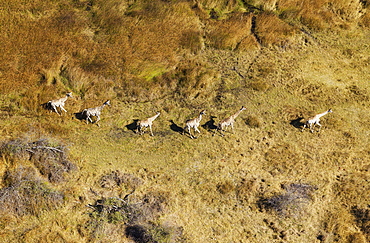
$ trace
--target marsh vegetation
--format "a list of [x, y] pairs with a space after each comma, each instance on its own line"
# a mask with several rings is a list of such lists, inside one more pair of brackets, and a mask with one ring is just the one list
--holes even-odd
[[[0, 1], [0, 191], [0, 239], [5, 242], [321, 242], [349, 242], [364, 243], [370, 241], [369, 218], [370, 122], [370, 2], [356, 0], [325, 0], [309, 1], [287, 0], [248, 1], [202, 0], [57, 0], [53, 1], [33, 0]], [[334, 111], [321, 119], [321, 132], [301, 132], [305, 120], [330, 108]], [[226, 131], [222, 137], [215, 133], [218, 123], [242, 107], [247, 107], [235, 120], [233, 133]], [[182, 134], [186, 120], [196, 117], [201, 110], [206, 110], [194, 140]], [[109, 99], [111, 106], [101, 111], [99, 125], [86, 123], [84, 109], [102, 104]], [[149, 133], [139, 134], [135, 132], [139, 120], [152, 115], [159, 111], [161, 115], [153, 123], [153, 136]], [[73, 93], [63, 107], [69, 112], [59, 115], [46, 109], [47, 102], [64, 96], [69, 92]]]

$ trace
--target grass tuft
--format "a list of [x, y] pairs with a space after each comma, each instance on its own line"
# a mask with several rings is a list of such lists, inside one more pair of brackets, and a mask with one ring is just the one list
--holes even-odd
[[118, 170], [116, 170], [102, 176], [99, 182], [99, 183], [102, 188], [113, 189], [117, 187], [124, 187], [128, 191], [134, 191], [144, 182], [139, 178], [134, 176], [134, 175], [127, 173], [123, 173]]
[[258, 117], [251, 115], [250, 115], [245, 118], [245, 124], [252, 128], [258, 128], [262, 126], [262, 123]]
[[370, 209], [361, 208], [357, 206], [353, 206], [351, 210], [351, 213], [355, 216], [357, 225], [358, 225], [363, 233], [364, 234], [365, 234], [367, 240], [370, 240]]

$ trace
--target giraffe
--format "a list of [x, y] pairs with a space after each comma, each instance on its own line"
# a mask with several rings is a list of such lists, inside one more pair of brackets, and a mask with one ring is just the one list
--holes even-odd
[[141, 132], [140, 133], [141, 136], [144, 132], [144, 128], [150, 127], [151, 136], [154, 136], [152, 130], [152, 124], [155, 119], [160, 115], [160, 112], [157, 112], [156, 115], [155, 115], [144, 120], [142, 120], [138, 121], [137, 126], [137, 132]]
[[330, 109], [322, 113], [316, 115], [312, 117], [308, 118], [304, 125], [302, 129], [302, 133], [307, 126], [313, 134], [314, 130], [315, 125], [318, 125], [319, 127], [318, 133], [319, 131], [320, 133], [321, 127], [322, 125], [318, 122], [320, 122], [320, 118], [325, 115], [332, 112], [332, 109]]
[[94, 122], [99, 126], [98, 122], [100, 119], [101, 112], [106, 105], [110, 106], [110, 100], [106, 100], [108, 101], [104, 102], [102, 106], [100, 106], [93, 108], [84, 109], [82, 112], [86, 117], [86, 123], [88, 124], [89, 120], [92, 124], [93, 122], [90, 116], [96, 116], [97, 118], [98, 119]]
[[51, 113], [54, 110], [58, 115], [62, 115], [58, 112], [57, 107], [59, 107], [62, 111], [67, 112], [64, 108], [65, 103], [68, 98], [71, 97], [72, 97], [72, 92], [70, 92], [66, 94], [66, 96], [59, 99], [55, 99], [55, 100], [48, 101], [47, 105], [51, 108]]
[[183, 135], [185, 132], [187, 128], [189, 134], [192, 139], [196, 138], [197, 137], [193, 137], [191, 133], [191, 128], [192, 128], [199, 133], [200, 133], [198, 127], [200, 124], [201, 118], [202, 120], [202, 115], [205, 115], [205, 110], [202, 110], [199, 114], [199, 116], [195, 118], [187, 120], [186, 123], [185, 127], [183, 129]]
[[221, 135], [224, 136], [224, 133], [223, 135], [222, 131], [226, 131], [226, 128], [229, 126], [231, 126], [232, 130], [233, 133], [234, 131], [234, 124], [235, 120], [243, 110], [247, 110], [246, 109], [243, 105], [240, 110], [239, 110], [234, 114], [226, 118], [219, 122], [218, 127], [217, 125], [216, 131], [220, 131]]

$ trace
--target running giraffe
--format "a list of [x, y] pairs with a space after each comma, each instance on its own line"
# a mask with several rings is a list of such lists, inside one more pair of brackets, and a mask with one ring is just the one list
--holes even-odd
[[322, 113], [316, 115], [312, 117], [308, 118], [303, 127], [302, 131], [302, 133], [307, 126], [313, 134], [314, 130], [315, 125], [318, 125], [319, 127], [318, 133], [319, 132], [320, 132], [322, 125], [318, 122], [320, 122], [320, 118], [325, 115], [332, 112], [332, 109], [330, 109]]
[[92, 124], [93, 122], [91, 118], [93, 116], [97, 117], [96, 121], [93, 123], [95, 123], [99, 126], [101, 126], [97, 123], [99, 122], [101, 113], [103, 109], [106, 105], [110, 106], [110, 100], [106, 100], [108, 101], [104, 102], [102, 106], [100, 106], [93, 108], [84, 109], [82, 112], [86, 117], [86, 123], [88, 124], [89, 120]]
[[51, 113], [53, 110], [59, 115], [61, 115], [62, 114], [58, 112], [57, 108], [58, 106], [61, 110], [62, 111], [67, 112], [64, 108], [65, 103], [68, 98], [71, 97], [72, 97], [72, 92], [70, 92], [66, 94], [66, 96], [59, 99], [52, 100], [47, 103], [50, 108], [51, 108]]
[[229, 126], [231, 126], [232, 132], [234, 132], [234, 124], [235, 120], [243, 110], [247, 110], [246, 109], [243, 105], [240, 110], [239, 110], [234, 114], [226, 118], [219, 122], [219, 123], [217, 127], [216, 131], [220, 131], [221, 135], [224, 136], [224, 133], [223, 135], [222, 131], [226, 131], [226, 128]]
[[187, 120], [186, 123], [185, 127], [183, 129], [183, 135], [185, 132], [187, 128], [189, 134], [192, 139], [196, 138], [197, 137], [193, 137], [191, 133], [191, 128], [192, 128], [199, 133], [200, 133], [198, 127], [200, 124], [201, 118], [202, 120], [202, 115], [205, 115], [205, 110], [202, 110], [199, 114], [199, 116], [195, 118]]
[[150, 127], [151, 136], [154, 136], [152, 130], [152, 124], [155, 119], [160, 115], [160, 112], [157, 112], [156, 115], [155, 115], [144, 120], [138, 121], [137, 126], [137, 132], [141, 132], [140, 133], [141, 136], [144, 132], [144, 128]]

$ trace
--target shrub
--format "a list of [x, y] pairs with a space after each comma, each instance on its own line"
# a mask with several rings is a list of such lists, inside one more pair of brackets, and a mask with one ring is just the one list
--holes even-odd
[[21, 216], [29, 214], [33, 215], [37, 215], [46, 210], [51, 210], [56, 208], [62, 204], [64, 200], [64, 195], [60, 192], [51, 189], [38, 177], [36, 171], [30, 167], [21, 167], [15, 170], [6, 172], [4, 177], [5, 187], [0, 190], [0, 201], [1, 205], [0, 212], [5, 213], [12, 213]]
[[303, 211], [303, 206], [309, 203], [311, 199], [311, 193], [317, 189], [313, 186], [306, 184], [297, 183], [299, 184], [292, 183], [294, 184], [283, 185], [283, 189], [285, 189], [286, 193], [276, 195], [268, 198], [261, 198], [258, 202], [259, 207], [262, 209], [271, 210], [275, 211], [278, 215], [291, 217], [292, 216], [298, 216], [302, 215]]
[[267, 82], [261, 81], [254, 81], [249, 84], [249, 87], [253, 89], [254, 90], [259, 91], [263, 91], [263, 92], [270, 88], [270, 86]]
[[125, 231], [126, 236], [133, 240], [134, 242], [141, 243], [151, 243], [155, 242], [162, 243], [167, 243], [174, 242], [175, 239], [173, 238], [174, 230], [170, 227], [159, 226], [151, 225], [131, 225], [133, 226], [128, 226]]
[[[94, 204], [90, 205], [93, 211], [90, 215], [91, 219], [90, 223], [94, 224], [101, 221], [105, 221], [109, 223], [124, 223], [130, 225], [155, 220], [164, 210], [166, 200], [163, 196], [157, 195], [153, 195], [156, 193], [151, 193], [144, 196], [140, 202], [136, 203], [130, 203], [126, 198], [122, 199], [117, 197], [113, 197], [96, 200]], [[132, 194], [128, 194], [127, 197]]]
[[245, 124], [253, 128], [257, 128], [261, 127], [261, 122], [257, 117], [250, 115], [245, 119]]
[[1, 157], [12, 164], [13, 164], [17, 161], [22, 160], [28, 160], [29, 158], [29, 154], [27, 151], [28, 146], [25, 145], [21, 140], [17, 139], [15, 140], [11, 140], [7, 142], [3, 142], [0, 147], [0, 157]]
[[90, 214], [90, 219], [87, 227], [90, 232], [92, 239], [96, 239], [100, 237], [100, 235], [104, 235], [104, 231], [110, 228], [119, 235], [115, 237], [122, 239], [122, 235], [118, 233], [125, 224], [125, 236], [136, 242], [173, 242], [173, 240], [181, 237], [182, 232], [176, 227], [162, 225], [153, 223], [157, 221], [162, 214], [164, 214], [167, 202], [166, 195], [158, 192], [153, 192], [146, 194], [139, 202], [131, 202], [125, 199], [114, 197], [99, 199], [93, 205], [89, 205], [93, 210]]
[[41, 140], [27, 145], [31, 146], [26, 150], [31, 153], [30, 159], [42, 175], [46, 176], [49, 181], [55, 183], [60, 182], [64, 180], [64, 173], [72, 171], [78, 168], [74, 164], [67, 159], [66, 151], [64, 146], [60, 146], [54, 147], [46, 140]]
[[184, 98], [191, 100], [199, 98], [212, 99], [216, 95], [215, 91], [217, 86], [220, 82], [220, 75], [218, 71], [213, 70], [209, 67], [202, 61], [198, 60], [190, 60], [179, 64], [177, 69], [164, 74], [158, 81], [164, 85], [161, 86], [167, 87], [172, 90], [176, 97], [183, 99]]
[[47, 177], [50, 182], [60, 182], [64, 180], [64, 173], [72, 171], [77, 168], [73, 163], [68, 160], [65, 147], [61, 145], [54, 147], [48, 140], [44, 139], [29, 143], [24, 142], [20, 140], [13, 140], [3, 143], [0, 147], [0, 156], [4, 158], [8, 161], [15, 165], [16, 162], [30, 160], [35, 166], [43, 176]]
[[204, 48], [204, 44], [202, 36], [200, 31], [188, 30], [189, 31], [184, 31], [180, 40], [180, 44], [185, 48], [190, 50], [193, 53], [197, 53], [203, 49]]
[[225, 18], [225, 14], [226, 15], [231, 12], [236, 12], [240, 8], [242, 4], [241, 1], [231, 0], [233, 1], [227, 0], [201, 0], [196, 2], [200, 5], [202, 9], [206, 9], [209, 13], [209, 17], [212, 18], [216, 19], [221, 18]]
[[147, 243], [154, 242], [154, 240], [152, 236], [144, 226], [140, 225], [131, 225], [133, 226], [128, 226], [125, 231], [125, 234], [135, 242], [140, 243]]
[[251, 179], [249, 180], [243, 179], [236, 188], [236, 195], [239, 201], [244, 203], [245, 202], [251, 202], [254, 198], [255, 194], [259, 193], [258, 192], [258, 183], [256, 179]]

